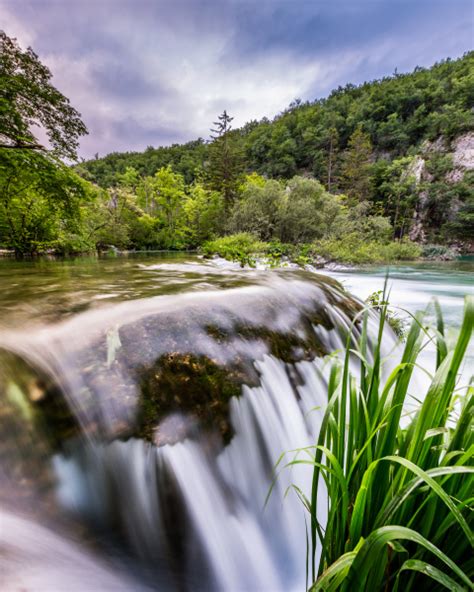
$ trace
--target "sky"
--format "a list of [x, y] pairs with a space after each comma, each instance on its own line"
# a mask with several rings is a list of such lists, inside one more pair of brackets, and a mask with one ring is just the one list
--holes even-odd
[[417, 66], [429, 66], [442, 59], [459, 57], [474, 47], [474, 0], [0, 0], [0, 27], [24, 47], [31, 46], [53, 73], [53, 83], [79, 111], [90, 133], [82, 139], [79, 154], [83, 159], [116, 151], [129, 151], [188, 141], [198, 137], [209, 138], [209, 129], [218, 114], [225, 109], [235, 117], [233, 125], [237, 127], [251, 120], [274, 116], [283, 110], [295, 99], [312, 100], [326, 96], [333, 88], [350, 83], [356, 84], [398, 72], [410, 71]]

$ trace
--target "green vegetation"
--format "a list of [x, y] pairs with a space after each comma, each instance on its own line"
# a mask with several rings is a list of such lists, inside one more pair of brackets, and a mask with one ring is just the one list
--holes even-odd
[[80, 114], [69, 104], [69, 100], [50, 84], [51, 74], [48, 68], [41, 63], [32, 48], [22, 51], [15, 39], [10, 38], [0, 29], [0, 54], [1, 58], [0, 79], [0, 145], [1, 149], [19, 150], [45, 150], [31, 129], [35, 126], [44, 130], [53, 151], [57, 155], [75, 159], [79, 136], [88, 133], [80, 118]]
[[[138, 153], [114, 154], [68, 167], [61, 159], [75, 160], [79, 137], [87, 132], [78, 113], [51, 83], [51, 74], [31, 49], [23, 50], [3, 32], [0, 37], [0, 248], [13, 249], [17, 255], [46, 252], [69, 253], [108, 249], [195, 249], [206, 243], [205, 251], [211, 253], [215, 238], [250, 232], [260, 242], [283, 244], [300, 261], [310, 262], [312, 257], [351, 263], [385, 262], [416, 258], [421, 252], [408, 238], [435, 244], [461, 240], [461, 248], [470, 249], [472, 237], [473, 174], [454, 168], [450, 141], [473, 128], [473, 52], [462, 58], [356, 87], [350, 85], [333, 92], [327, 99], [303, 104], [298, 100], [272, 121], [251, 122], [240, 129], [231, 129], [232, 118], [225, 110], [214, 124], [211, 143], [203, 140]], [[251, 257], [246, 245], [234, 255], [240, 261]], [[45, 131], [49, 145], [40, 144], [35, 128]]]
[[338, 261], [350, 264], [361, 264], [378, 263], [415, 260], [422, 254], [422, 249], [415, 243], [408, 241], [396, 241], [385, 243], [377, 241], [365, 241], [360, 233], [351, 233], [342, 239], [334, 239], [324, 240], [316, 243], [316, 247], [319, 253], [322, 257], [331, 261]]
[[[313, 487], [309, 498], [295, 486], [296, 491], [310, 515], [309, 564], [308, 568], [312, 591], [367, 591], [428, 589], [472, 590], [474, 536], [472, 529], [473, 522], [474, 446], [472, 423], [474, 407], [474, 386], [459, 385], [457, 379], [472, 335], [474, 319], [474, 300], [467, 298], [462, 326], [454, 348], [450, 350], [443, 333], [443, 322], [438, 308], [438, 327], [433, 336], [423, 326], [421, 317], [415, 317], [408, 333], [402, 360], [385, 379], [382, 374], [381, 344], [387, 313], [386, 294], [375, 303], [380, 312], [379, 333], [370, 356], [367, 331], [367, 310], [362, 318], [362, 332], [356, 351], [349, 337], [343, 362], [333, 362], [328, 383], [328, 402], [316, 446], [298, 453], [298, 457], [287, 464], [307, 463], [313, 467]], [[410, 379], [423, 346], [423, 339], [437, 341], [437, 369], [426, 395], [413, 412], [408, 412]], [[316, 513], [318, 499], [323, 495], [321, 485], [324, 480], [328, 494], [328, 517], [326, 525], [319, 524]], [[360, 364], [360, 375], [357, 379], [349, 370], [349, 360], [356, 354]], [[315, 565], [317, 549], [321, 552], [319, 565]]]
[[226, 212], [230, 209], [235, 199], [240, 173], [242, 172], [241, 155], [238, 147], [230, 135], [232, 118], [228, 115], [226, 109], [222, 114], [218, 116], [218, 121], [214, 123], [215, 129], [211, 129], [213, 141], [209, 149], [209, 161], [206, 168], [207, 179], [211, 188], [221, 192], [223, 196]]
[[388, 218], [371, 214], [370, 204], [365, 201], [356, 201], [344, 195], [331, 195], [317, 180], [298, 176], [287, 182], [266, 179], [254, 173], [246, 177], [240, 186], [235, 203], [228, 216], [225, 228], [235, 234], [206, 243], [202, 248], [207, 255], [217, 254], [228, 259], [242, 262], [266, 253], [276, 260], [284, 256], [299, 263], [311, 263], [315, 261], [335, 261], [355, 264], [414, 260], [422, 254], [420, 247], [407, 239], [392, 241], [393, 230]]
[[[78, 112], [70, 106], [69, 101], [50, 84], [51, 74], [30, 48], [23, 52], [14, 39], [10, 39], [4, 32], [0, 31], [0, 219], [0, 245], [14, 249], [17, 254], [39, 251], [47, 247], [61, 248], [67, 244], [76, 241], [76, 249], [83, 250], [82, 237], [77, 239], [81, 222], [81, 202], [86, 202], [90, 195], [88, 184], [60, 161], [60, 157], [75, 158], [79, 137], [87, 132]], [[33, 132], [34, 127], [40, 128], [45, 132], [49, 143], [49, 149], [41, 144]]]
[[246, 265], [255, 266], [255, 256], [262, 256], [266, 254], [269, 245], [256, 239], [255, 236], [249, 233], [240, 233], [205, 242], [203, 246], [203, 252], [208, 256], [216, 254], [226, 259], [239, 262], [242, 266]]
[[277, 241], [265, 242], [258, 240], [254, 234], [244, 232], [227, 236], [206, 242], [202, 246], [202, 250], [206, 256], [217, 255], [231, 261], [239, 262], [242, 266], [246, 265], [255, 266], [256, 258], [263, 257], [272, 265], [280, 265], [285, 258], [300, 265], [313, 264], [321, 265], [328, 262], [337, 262], [349, 264], [359, 264], [382, 263], [401, 261], [413, 261], [420, 257], [422, 250], [417, 244], [407, 241], [394, 241], [386, 243], [374, 241], [365, 242], [361, 235], [356, 233], [347, 235], [342, 243], [340, 239], [329, 239], [308, 243], [290, 244]]
[[385, 320], [390, 326], [400, 340], [404, 340], [406, 337], [406, 326], [408, 321], [407, 317], [403, 318], [391, 307], [389, 301], [386, 299], [386, 295], [383, 290], [378, 290], [369, 295], [369, 296], [365, 301], [372, 309], [380, 313], [384, 311]]
[[[450, 155], [456, 138], [474, 129], [474, 76], [474, 53], [470, 52], [460, 59], [441, 62], [429, 69], [417, 68], [410, 74], [399, 74], [359, 86], [347, 85], [332, 92], [327, 98], [306, 103], [297, 100], [272, 120], [251, 121], [240, 129], [218, 128], [215, 140], [207, 145], [201, 138], [193, 143], [167, 148], [150, 148], [142, 153], [113, 154], [80, 164], [81, 172], [102, 187], [110, 187], [117, 183], [118, 176], [131, 166], [143, 177], [154, 175], [159, 168], [169, 165], [184, 176], [186, 184], [207, 177], [221, 177], [221, 184], [213, 182], [212, 187], [221, 191], [224, 170], [231, 181], [225, 195], [235, 195], [236, 177], [240, 171], [259, 174], [266, 178], [287, 181], [298, 175], [315, 177], [331, 194], [345, 193], [353, 206], [357, 201], [368, 202], [372, 214], [390, 219], [393, 237], [401, 238], [411, 233], [416, 218], [421, 220], [425, 239], [433, 243], [445, 243], [454, 240], [465, 241], [468, 249], [472, 235], [472, 206], [474, 198], [472, 175], [469, 171], [454, 168]], [[418, 178], [414, 171], [418, 154], [424, 161], [423, 169]]]

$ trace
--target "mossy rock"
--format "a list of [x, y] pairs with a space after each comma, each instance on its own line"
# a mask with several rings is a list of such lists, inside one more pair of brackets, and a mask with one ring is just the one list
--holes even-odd
[[138, 372], [140, 380], [141, 399], [137, 430], [141, 436], [160, 444], [164, 443], [156, 431], [160, 419], [173, 412], [190, 413], [197, 417], [201, 426], [207, 429], [217, 429], [226, 441], [231, 437], [231, 429], [228, 419], [228, 408], [231, 397], [240, 395], [242, 383], [247, 379], [240, 367], [224, 368], [205, 356], [199, 356], [187, 353], [172, 352], [161, 356], [153, 366]]

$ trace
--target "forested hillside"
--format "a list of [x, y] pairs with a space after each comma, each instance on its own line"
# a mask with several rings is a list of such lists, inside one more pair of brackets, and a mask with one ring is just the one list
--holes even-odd
[[[441, 136], [451, 139], [474, 127], [474, 51], [457, 60], [447, 60], [428, 69], [419, 68], [409, 74], [396, 75], [358, 86], [348, 85], [332, 92], [328, 98], [302, 104], [298, 100], [272, 121], [266, 119], [250, 122], [232, 133], [241, 150], [245, 169], [272, 177], [290, 178], [296, 174], [311, 173], [322, 182], [337, 183], [343, 188], [341, 173], [342, 156], [354, 131], [359, 127], [368, 135], [375, 158], [393, 158], [417, 151], [424, 140], [434, 140]], [[126, 167], [133, 167], [143, 176], [153, 175], [159, 168], [170, 164], [190, 182], [206, 164], [208, 156], [208, 146], [202, 138], [187, 144], [148, 149], [142, 153], [112, 153], [105, 157], [83, 163], [92, 180], [104, 187], [113, 184], [117, 174], [125, 171]]]
[[[298, 255], [353, 262], [390, 260], [417, 256], [420, 250], [412, 241], [422, 244], [449, 244], [466, 251], [473, 249], [474, 223], [474, 51], [457, 60], [355, 87], [351, 85], [335, 90], [328, 98], [304, 104], [297, 100], [272, 121], [251, 122], [239, 129], [232, 129], [232, 116], [225, 111], [211, 124], [210, 138], [169, 147], [149, 148], [142, 153], [117, 153], [67, 167], [63, 160], [74, 158], [81, 134], [88, 133], [76, 111], [51, 83], [52, 74], [31, 49], [24, 50], [3, 32], [0, 38], [1, 59], [0, 130], [0, 246], [22, 254], [49, 251], [69, 253], [114, 247], [121, 249], [184, 249], [200, 247], [244, 255], [256, 248], [277, 256], [297, 248]], [[40, 127], [48, 134], [50, 147], [42, 146], [35, 133]], [[216, 244], [215, 239], [237, 234], [238, 239]]]
[[[241, 172], [255, 172], [268, 178], [289, 179], [296, 175], [312, 176], [318, 180], [332, 193], [343, 193], [357, 200], [371, 202], [373, 212], [389, 217], [399, 237], [411, 232], [415, 240], [449, 241], [453, 239], [466, 239], [473, 234], [473, 139], [469, 134], [474, 128], [474, 51], [457, 60], [447, 60], [428, 69], [418, 68], [410, 74], [398, 74], [359, 86], [347, 85], [332, 92], [328, 98], [306, 103], [297, 100], [271, 121], [250, 122], [240, 129], [230, 131], [236, 168]], [[150, 147], [143, 153], [113, 153], [103, 158], [85, 162], [80, 167], [85, 177], [104, 187], [114, 186], [127, 167], [132, 167], [142, 176], [153, 176], [161, 167], [169, 165], [189, 183], [206, 175], [210, 165], [212, 144], [199, 139], [186, 144], [154, 149]]]

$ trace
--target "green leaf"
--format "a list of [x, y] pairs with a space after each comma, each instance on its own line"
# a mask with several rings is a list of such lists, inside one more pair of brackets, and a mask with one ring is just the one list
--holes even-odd
[[419, 572], [431, 578], [452, 592], [463, 592], [467, 589], [462, 586], [445, 573], [439, 569], [426, 562], [420, 560], [410, 559], [404, 563], [400, 569], [401, 572], [408, 570]]

